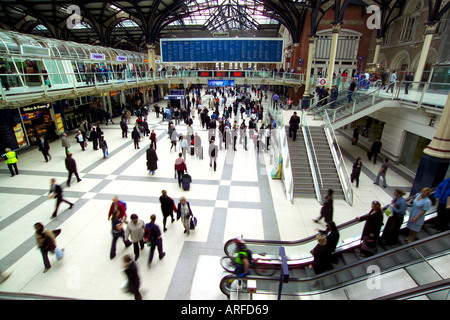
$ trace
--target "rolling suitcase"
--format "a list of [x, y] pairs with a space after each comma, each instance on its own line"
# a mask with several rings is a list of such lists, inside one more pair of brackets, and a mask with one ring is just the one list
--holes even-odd
[[190, 175], [186, 173], [186, 174], [183, 175], [181, 183], [182, 183], [182, 187], [184, 191], [188, 191], [190, 188], [190, 184], [192, 180]]
[[193, 216], [192, 217], [190, 220], [190, 230], [195, 230], [197, 223], [197, 218]]

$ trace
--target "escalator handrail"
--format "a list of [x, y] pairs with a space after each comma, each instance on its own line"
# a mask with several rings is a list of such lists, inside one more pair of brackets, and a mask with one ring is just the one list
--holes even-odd
[[[308, 237], [298, 240], [284, 241], [286, 240], [270, 240], [248, 239], [242, 239], [243, 242], [247, 244], [261, 244], [282, 245], [286, 246], [297, 245], [301, 245], [305, 243], [310, 242], [316, 239], [316, 234], [315, 234]], [[364, 221], [360, 221], [356, 219], [352, 219], [337, 226], [338, 231], [339, 230], [352, 226], [356, 224], [366, 222]], [[224, 251], [227, 256], [231, 255], [227, 252], [227, 248], [230, 243], [234, 242], [234, 239], [230, 239], [225, 243], [224, 247]], [[415, 198], [415, 194], [411, 196], [406, 198], [405, 199], [407, 203]], [[430, 196], [434, 195], [436, 188], [433, 188]], [[436, 212], [431, 212], [426, 215], [432, 214]], [[385, 209], [382, 209], [384, 214]]]
[[[318, 275], [302, 278], [290, 278], [288, 282], [308, 282], [320, 280], [329, 276], [351, 269], [360, 265], [368, 264], [368, 263], [385, 258], [386, 257], [398, 254], [398, 253], [412, 249], [428, 242], [434, 241], [446, 237], [450, 236], [450, 230], [448, 231], [439, 233], [426, 238], [409, 243], [396, 248], [391, 249], [379, 254], [369, 257], [363, 259], [343, 266], [342, 267], [324, 272]], [[240, 279], [255, 280], [280, 281], [279, 276], [273, 277], [248, 275]], [[222, 279], [220, 286], [222, 291], [225, 295], [230, 296], [222, 290], [222, 281], [226, 278], [239, 278], [239, 276], [234, 274], [229, 274]], [[403, 268], [405, 264], [397, 267]], [[343, 286], [347, 286], [350, 284], [348, 282]], [[362, 279], [358, 279], [354, 283], [358, 282]], [[450, 252], [450, 248], [446, 250]], [[329, 291], [328, 289], [323, 292]], [[366, 276], [370, 276], [369, 274]], [[335, 288], [331, 288], [334, 290]]]
[[448, 279], [444, 279], [416, 287], [408, 289], [398, 292], [387, 295], [373, 299], [374, 300], [404, 300], [421, 296], [425, 294], [429, 294], [444, 290], [450, 290], [450, 278]]

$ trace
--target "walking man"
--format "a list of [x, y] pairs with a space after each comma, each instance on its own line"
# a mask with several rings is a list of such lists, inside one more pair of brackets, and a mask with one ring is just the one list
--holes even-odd
[[387, 187], [386, 180], [386, 173], [388, 169], [389, 165], [388, 160], [389, 159], [385, 158], [383, 164], [382, 164], [375, 181], [374, 184], [378, 185], [380, 177], [384, 178], [383, 179], [383, 187], [385, 188]]
[[48, 141], [42, 137], [40, 137], [39, 147], [39, 151], [41, 151], [43, 155], [46, 162], [48, 162], [50, 157], [50, 161], [52, 159], [51, 154], [50, 156], [49, 151], [50, 147]]
[[56, 207], [51, 217], [54, 218], [57, 216], [57, 212], [61, 202], [65, 202], [70, 205], [69, 209], [72, 209], [73, 205], [74, 204], [70, 202], [64, 199], [63, 200], [62, 193], [63, 195], [63, 190], [60, 185], [56, 184], [56, 181], [53, 177], [50, 181], [51, 187], [49, 193], [49, 199], [56, 198], [57, 202], [56, 203]]
[[65, 166], [69, 173], [67, 183], [67, 187], [70, 187], [70, 185], [72, 174], [75, 174], [76, 179], [77, 177], [77, 182], [81, 182], [82, 180], [79, 176], [78, 172], [77, 171], [77, 167], [75, 159], [72, 157], [72, 153], [68, 153], [66, 158], [65, 161]]
[[150, 217], [150, 223], [146, 224], [144, 234], [144, 238], [146, 242], [150, 244], [150, 251], [148, 263], [149, 268], [152, 262], [154, 254], [156, 247], [158, 248], [159, 259], [163, 259], [166, 254], [163, 250], [162, 238], [161, 234], [160, 229], [155, 223], [156, 219], [156, 215], [152, 214]]

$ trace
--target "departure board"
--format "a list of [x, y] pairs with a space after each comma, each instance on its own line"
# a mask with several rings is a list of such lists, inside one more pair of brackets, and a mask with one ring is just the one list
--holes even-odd
[[228, 39], [220, 38], [190, 38], [188, 39], [173, 38], [169, 39], [160, 39], [161, 57], [163, 63], [176, 62], [236, 62], [269, 63], [277, 63], [282, 62], [283, 40], [279, 38], [232, 38]]

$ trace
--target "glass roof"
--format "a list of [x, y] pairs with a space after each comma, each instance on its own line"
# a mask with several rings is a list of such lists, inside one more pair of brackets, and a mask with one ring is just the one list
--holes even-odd
[[263, 2], [259, 1], [241, 0], [188, 0], [185, 5], [184, 12], [180, 15], [180, 19], [168, 25], [178, 26], [182, 25], [189, 26], [195, 25], [202, 26], [211, 31], [223, 32], [233, 30], [256, 30], [260, 24], [274, 24], [278, 26], [279, 22], [268, 15], [264, 7]]

